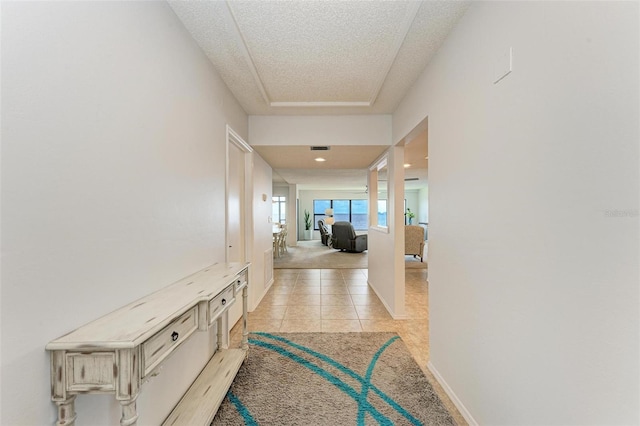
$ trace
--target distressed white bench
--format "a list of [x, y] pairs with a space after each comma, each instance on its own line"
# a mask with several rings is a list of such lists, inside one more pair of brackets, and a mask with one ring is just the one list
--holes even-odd
[[[155, 374], [162, 362], [196, 331], [209, 331], [215, 323], [217, 334], [217, 349], [213, 356], [163, 424], [168, 425], [209, 425], [247, 355], [248, 347], [247, 315], [248, 263], [215, 264], [121, 308], [48, 343], [45, 348], [50, 352], [52, 399], [58, 406], [58, 426], [74, 425], [76, 417], [74, 406], [75, 395], [89, 393], [113, 393], [122, 406], [121, 426], [137, 425], [136, 401], [142, 382]], [[242, 291], [243, 317], [243, 334], [241, 348], [231, 349], [222, 347], [229, 339], [228, 309]]]

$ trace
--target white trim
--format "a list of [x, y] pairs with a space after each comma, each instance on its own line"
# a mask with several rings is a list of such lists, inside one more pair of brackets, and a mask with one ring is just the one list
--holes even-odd
[[[386, 227], [378, 224], [378, 194], [380, 191], [378, 175], [378, 172], [386, 166], [388, 170], [389, 150], [388, 148], [382, 155], [378, 157], [373, 164], [369, 166], [368, 175], [367, 180], [368, 178], [369, 197], [368, 199], [370, 216], [369, 221], [369, 229], [384, 233], [389, 233], [390, 231], [388, 222]], [[389, 193], [389, 186], [387, 183], [387, 197]], [[389, 216], [386, 217], [389, 221]]]
[[[243, 197], [241, 207], [244, 211], [243, 226], [242, 232], [243, 236], [243, 244], [244, 248], [243, 261], [250, 261], [253, 248], [252, 243], [253, 238], [252, 231], [250, 224], [252, 220], [252, 206], [251, 202], [252, 186], [252, 173], [250, 159], [246, 156], [254, 151], [227, 123], [226, 129], [225, 164], [225, 261], [229, 262], [229, 239], [228, 230], [229, 226], [228, 215], [229, 185], [229, 149], [230, 143], [237, 147], [244, 154], [241, 161], [244, 163], [244, 176]], [[253, 272], [251, 268], [250, 274]]]
[[421, 5], [421, 2], [409, 2], [402, 24], [398, 28], [393, 48], [389, 50], [389, 53], [385, 59], [384, 65], [376, 83], [372, 88], [372, 94], [369, 100], [370, 105], [374, 104], [391, 69], [408, 33], [411, 27]]
[[372, 169], [375, 168], [377, 172], [378, 171], [379, 171], [386, 166], [387, 166], [388, 162], [388, 153], [376, 163]]
[[[275, 281], [274, 277], [275, 271], [273, 268], [273, 248], [271, 247], [263, 253], [265, 272], [268, 265], [271, 269], [271, 275], [268, 281], [265, 276], [264, 288], [257, 294], [260, 294], [259, 299], [255, 301], [255, 304], [252, 304], [250, 312], [253, 312], [259, 305], [268, 292], [271, 287]], [[267, 257], [270, 256], [268, 263], [267, 261]]]
[[453, 390], [444, 379], [430, 360], [427, 364], [427, 368], [433, 375], [437, 381], [441, 386], [445, 392], [449, 397], [460, 413], [464, 418], [467, 422], [469, 426], [478, 426], [478, 423], [457, 396]]
[[248, 67], [263, 98], [268, 105], [271, 102], [265, 87], [259, 75], [253, 59], [247, 46], [245, 38], [243, 36], [233, 12], [229, 1], [225, 1], [226, 9], [228, 12], [228, 18], [232, 24], [231, 26], [235, 29], [234, 34], [236, 37], [238, 42], [237, 44], [244, 56]]
[[311, 101], [307, 102], [271, 102], [269, 106], [276, 107], [370, 107], [373, 103], [364, 101], [342, 102], [332, 102]]
[[263, 281], [265, 284], [264, 286], [265, 288], [270, 285], [274, 282], [274, 273], [273, 262], [274, 254], [273, 247], [271, 247], [267, 250], [263, 252]]
[[227, 136], [227, 140], [235, 144], [239, 148], [246, 153], [250, 153], [253, 152], [253, 148], [227, 124], [226, 127]]
[[370, 172], [371, 171], [376, 171], [387, 165], [390, 152], [389, 151], [390, 147], [382, 153], [369, 167]]
[[424, 116], [426, 117], [419, 123], [403, 138], [395, 146], [406, 146], [410, 144], [414, 139], [424, 131], [428, 129], [428, 116]]
[[253, 312], [260, 304], [262, 300], [263, 300], [271, 286], [274, 282], [274, 280], [272, 279], [265, 288], [264, 290], [259, 298], [251, 308], [252, 309], [248, 309], [249, 312]]
[[388, 312], [394, 320], [404, 320], [409, 319], [408, 315], [405, 313], [400, 314], [396, 313], [395, 312], [394, 310], [390, 309], [386, 302], [386, 301], [378, 292], [374, 286], [373, 287], [367, 278], [367, 280], [368, 286], [372, 288], [378, 298], [383, 304], [387, 310]]

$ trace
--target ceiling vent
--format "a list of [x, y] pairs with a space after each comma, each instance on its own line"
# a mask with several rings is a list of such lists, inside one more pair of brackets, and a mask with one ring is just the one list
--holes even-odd
[[311, 146], [310, 149], [312, 151], [326, 151], [330, 150], [330, 147], [328, 146]]

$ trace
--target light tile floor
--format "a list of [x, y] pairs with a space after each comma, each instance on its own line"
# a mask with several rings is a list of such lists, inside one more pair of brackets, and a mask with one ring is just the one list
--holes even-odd
[[[462, 425], [466, 423], [426, 367], [429, 357], [428, 296], [427, 270], [406, 270], [405, 281], [405, 307], [407, 319], [401, 320], [393, 319], [375, 293], [367, 283], [367, 269], [275, 269], [273, 284], [256, 309], [248, 315], [248, 331], [281, 332], [375, 332], [384, 331], [397, 332], [406, 345], [416, 361], [429, 379], [458, 424]], [[231, 341], [239, 342], [241, 335], [241, 320], [232, 330]]]

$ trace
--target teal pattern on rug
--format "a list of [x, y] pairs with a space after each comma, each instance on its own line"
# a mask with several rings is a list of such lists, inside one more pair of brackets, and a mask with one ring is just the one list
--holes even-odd
[[236, 396], [230, 391], [227, 392], [227, 397], [235, 407], [239, 413], [242, 417], [244, 421], [246, 426], [257, 426], [258, 424], [253, 417], [249, 411]]
[[[385, 416], [369, 403], [367, 399], [369, 392], [372, 391], [413, 425], [423, 425], [420, 421], [413, 416], [399, 404], [383, 392], [371, 382], [375, 366], [382, 353], [400, 337], [396, 336], [392, 337], [380, 347], [371, 359], [364, 377], [326, 355], [282, 337], [262, 332], [257, 332], [252, 334], [279, 342], [308, 354], [334, 367], [343, 373], [359, 382], [362, 387], [359, 393], [351, 386], [318, 365], [282, 347], [253, 338], [249, 338], [249, 344], [267, 349], [285, 357], [308, 369], [324, 379], [349, 396], [358, 403], [357, 426], [365, 426], [365, 415], [370, 414], [379, 425], [389, 426], [394, 424], [389, 418]], [[248, 410], [233, 393], [229, 392], [227, 396], [242, 417], [246, 425], [254, 426], [258, 424]]]
[[383, 425], [406, 426], [422, 425], [437, 426], [455, 426], [456, 422], [398, 332], [298, 332], [288, 333], [255, 331], [250, 334], [250, 347], [246, 360], [233, 381], [227, 396], [222, 402], [210, 426], [236, 426], [249, 425], [272, 426], [374, 426]]

